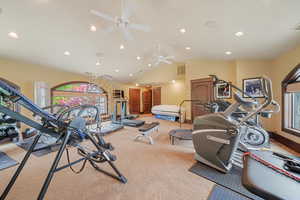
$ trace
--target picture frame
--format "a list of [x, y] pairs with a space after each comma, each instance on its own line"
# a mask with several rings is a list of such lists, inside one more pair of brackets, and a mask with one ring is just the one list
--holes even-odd
[[[251, 78], [243, 79], [243, 91], [248, 93], [250, 95], [255, 98], [263, 98], [264, 96], [263, 92], [262, 91], [262, 85], [261, 78], [257, 77], [253, 78]], [[250, 98], [250, 97], [244, 94], [243, 93], [243, 97], [246, 98]]]
[[232, 89], [230, 83], [217, 83], [215, 88], [216, 88], [215, 90], [217, 100], [218, 99], [231, 99], [232, 97]]

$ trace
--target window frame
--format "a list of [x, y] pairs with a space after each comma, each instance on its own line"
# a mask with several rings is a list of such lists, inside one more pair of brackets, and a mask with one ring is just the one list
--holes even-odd
[[[51, 105], [53, 105], [53, 99], [54, 93], [56, 90], [58, 88], [65, 85], [76, 84], [89, 84], [89, 82], [83, 81], [72, 81], [68, 82], [65, 82], [61, 84], [55, 86], [51, 88]], [[101, 87], [97, 85], [97, 87], [103, 91], [103, 93], [95, 93], [98, 94], [100, 96], [101, 96], [105, 97], [105, 101], [104, 106], [105, 106], [104, 110], [105, 112], [103, 113], [102, 114], [100, 109], [100, 114], [103, 115], [109, 114], [108, 113], [108, 93]], [[83, 92], [78, 92], [78, 94], [82, 93]]]
[[292, 111], [294, 102], [294, 94], [295, 92], [290, 93], [286, 91], [289, 84], [300, 82], [300, 64], [298, 64], [284, 79], [281, 84], [282, 92], [282, 97], [281, 95], [282, 101], [282, 105], [281, 120], [282, 118], [281, 126], [281, 130], [292, 135], [300, 137], [300, 130], [293, 128], [292, 128], [294, 123], [293, 120], [294, 116], [294, 112]]

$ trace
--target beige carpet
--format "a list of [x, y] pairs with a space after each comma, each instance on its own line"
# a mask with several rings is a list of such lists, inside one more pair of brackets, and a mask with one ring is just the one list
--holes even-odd
[[[179, 141], [174, 145], [170, 145], [168, 134], [169, 130], [174, 128], [178, 128], [178, 123], [158, 120], [151, 117], [145, 117], [145, 121], [160, 121], [161, 125], [158, 133], [153, 132], [154, 145], [150, 145], [145, 142], [136, 142], [132, 140], [137, 135], [137, 128], [127, 128], [104, 137], [116, 147], [114, 152], [118, 158], [115, 164], [128, 180], [128, 184], [123, 184], [94, 170], [89, 164], [80, 175], [75, 175], [68, 169], [56, 173], [50, 185], [45, 199], [54, 200], [92, 200], [96, 199], [111, 200], [184, 200], [206, 200], [214, 184], [207, 180], [191, 173], [188, 170], [194, 162], [193, 155], [193, 150], [191, 141]], [[32, 156], [26, 167], [9, 195], [7, 199], [14, 200], [31, 200], [36, 198], [55, 154], [54, 153], [41, 157]], [[12, 144], [0, 148], [13, 158], [20, 161], [25, 153], [22, 149]], [[16, 168], [16, 166], [0, 172], [0, 190], [3, 190]], [[66, 163], [66, 157], [64, 154], [62, 163]], [[77, 156], [74, 152], [72, 155], [74, 158]], [[104, 164], [105, 169], [109, 168]]]

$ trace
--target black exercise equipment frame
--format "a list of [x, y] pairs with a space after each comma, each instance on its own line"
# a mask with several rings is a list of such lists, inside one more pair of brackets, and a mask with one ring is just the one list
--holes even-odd
[[[84, 132], [87, 139], [89, 139], [97, 149], [97, 151], [89, 154], [75, 161], [69, 163], [65, 165], [58, 167], [59, 162], [62, 156], [64, 151], [69, 143], [71, 143], [71, 135], [80, 131], [78, 128], [70, 126], [69, 124], [59, 120], [54, 116], [44, 111], [36, 105], [32, 103], [29, 99], [0, 80], [0, 95], [4, 96], [14, 103], [18, 103], [29, 110], [35, 115], [42, 117], [42, 124], [34, 121], [27, 117], [19, 113], [13, 111], [2, 105], [0, 105], [0, 112], [5, 114], [15, 119], [20, 122], [22, 122], [33, 128], [37, 129], [39, 133], [35, 137], [30, 147], [10, 181], [1, 195], [0, 200], [5, 200], [32, 153], [36, 151], [35, 148], [42, 134], [46, 134], [59, 136], [58, 140], [62, 141], [59, 149], [57, 153], [46, 178], [40, 191], [37, 200], [43, 200], [44, 198], [50, 183], [54, 175], [54, 173], [71, 166], [83, 161], [85, 162], [88, 161], [96, 170], [105, 174], [123, 183], [127, 183], [127, 179], [123, 176], [112, 162], [109, 156], [109, 152], [97, 142], [93, 136], [88, 132]], [[93, 156], [101, 154], [101, 158], [104, 158], [103, 162], [108, 162], [108, 163], [117, 175], [111, 173], [103, 170], [96, 165], [97, 161], [93, 160]], [[97, 135], [98, 138], [103, 140], [101, 136]], [[73, 145], [79, 147], [79, 144]]]

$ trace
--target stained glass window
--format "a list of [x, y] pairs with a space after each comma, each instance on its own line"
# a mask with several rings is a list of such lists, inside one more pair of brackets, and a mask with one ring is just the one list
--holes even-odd
[[58, 104], [67, 105], [71, 107], [73, 106], [89, 104], [90, 105], [94, 105], [98, 107], [100, 111], [101, 114], [107, 114], [107, 93], [100, 87], [94, 84], [90, 84], [87, 82], [70, 82], [68, 83], [62, 84], [51, 89], [52, 99], [51, 97], [52, 103], [53, 105]]

